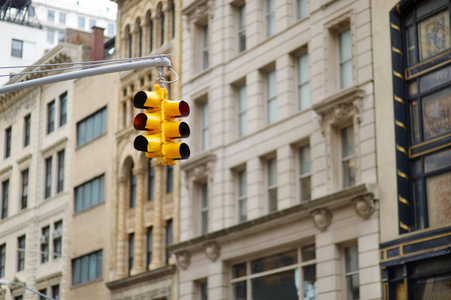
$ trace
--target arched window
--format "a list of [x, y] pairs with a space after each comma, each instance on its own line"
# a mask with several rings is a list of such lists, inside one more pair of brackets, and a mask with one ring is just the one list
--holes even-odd
[[142, 48], [143, 34], [142, 27], [140, 25], [140, 19], [138, 18], [135, 23], [135, 28], [137, 28], [138, 39], [137, 43], [138, 42], [137, 46], [138, 50], [138, 57], [141, 57], [142, 55]]
[[133, 173], [133, 167], [134, 169], [133, 163], [132, 165], [129, 172], [130, 173], [129, 182], [129, 189], [130, 193], [129, 198], [129, 207], [132, 208], [136, 206], [136, 188], [137, 182], [136, 177]]
[[165, 26], [165, 15], [161, 5], [160, 3], [159, 8], [160, 26], [160, 46], [164, 44]]
[[149, 42], [148, 41], [149, 48], [149, 52], [150, 54], [153, 50], [154, 31], [154, 24], [152, 18], [150, 10], [147, 14], [148, 26], [149, 26], [148, 29], [149, 30], [148, 34]]
[[176, 37], [175, 36], [175, 29], [176, 31], [175, 24], [175, 5], [173, 0], [171, 0], [171, 17], [172, 25], [171, 23], [172, 31], [172, 38]]

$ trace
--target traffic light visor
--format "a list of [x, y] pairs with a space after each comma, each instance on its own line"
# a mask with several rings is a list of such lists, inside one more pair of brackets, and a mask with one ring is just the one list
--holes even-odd
[[186, 117], [190, 114], [190, 109], [188, 103], [184, 101], [166, 101], [165, 104], [165, 113], [167, 116], [174, 117]]
[[160, 98], [159, 96], [156, 92], [140, 91], [139, 92], [135, 94], [133, 103], [135, 108], [142, 109], [156, 109], [160, 107]]
[[158, 113], [139, 113], [135, 118], [133, 124], [135, 129], [138, 130], [146, 130], [151, 131], [160, 129], [160, 120], [158, 116]]

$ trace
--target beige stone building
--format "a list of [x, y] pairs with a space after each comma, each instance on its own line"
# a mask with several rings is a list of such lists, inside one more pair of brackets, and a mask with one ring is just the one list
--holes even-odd
[[[0, 178], [1, 209], [0, 232], [0, 278], [25, 285], [30, 288], [50, 296], [64, 299], [67, 292], [65, 281], [70, 277], [66, 263], [68, 242], [67, 235], [68, 227], [67, 221], [69, 213], [68, 206], [70, 195], [70, 157], [72, 141], [72, 108], [74, 92], [74, 82], [72, 80], [0, 95], [0, 137], [1, 141]], [[61, 43], [41, 58], [36, 64], [54, 64], [81, 60], [83, 46], [66, 43]], [[15, 285], [9, 285], [1, 290], [2, 298], [7, 299], [36, 299], [36, 295]], [[35, 73], [12, 78], [11, 83], [52, 74], [47, 72], [39, 74]], [[24, 70], [33, 73], [42, 70], [38, 67]]]
[[[113, 278], [106, 285], [111, 291], [111, 299], [126, 299], [138, 297], [145, 297], [149, 299], [177, 299], [175, 267], [168, 251], [168, 245], [178, 241], [179, 181], [179, 166], [162, 166], [157, 164], [156, 160], [149, 160], [144, 153], [136, 151], [133, 146], [133, 142], [138, 133], [133, 127], [133, 120], [138, 111], [133, 105], [133, 97], [139, 90], [152, 90], [157, 82], [158, 71], [155, 67], [154, 68], [119, 73], [119, 81], [118, 100], [115, 104], [118, 111], [116, 134], [116, 143], [117, 151], [115, 163], [116, 174], [115, 183], [117, 190], [115, 201], [117, 204], [114, 246], [114, 261]], [[117, 44], [118, 54], [121, 58], [150, 56], [164, 53], [172, 55], [172, 67], [178, 74], [180, 67], [180, 31], [181, 1], [126, 1], [118, 0], [118, 29]], [[169, 99], [178, 99], [180, 95], [180, 84], [176, 83], [164, 86], [168, 89]], [[174, 80], [174, 74], [165, 69], [164, 76], [167, 81]]]
[[[117, 97], [118, 82], [116, 73], [78, 79], [74, 83], [74, 95], [72, 109], [71, 138], [73, 142], [69, 151], [71, 162], [70, 174], [71, 182], [70, 187], [71, 193], [68, 208], [70, 213], [68, 217], [68, 238], [67, 263], [70, 270], [70, 276], [66, 279], [67, 299], [109, 299], [109, 291], [104, 284], [111, 279], [114, 266], [114, 235], [114, 216], [116, 212], [115, 194], [117, 193], [114, 161], [115, 157], [115, 132], [117, 116], [117, 112], [115, 104]], [[101, 48], [91, 51], [91, 60], [104, 59], [103, 29], [94, 28], [94, 34], [98, 34]]]
[[451, 291], [451, 260], [449, 252], [451, 241], [451, 147], [451, 132], [450, 67], [451, 63], [450, 10], [450, 1], [372, 1], [374, 73], [376, 103], [377, 145], [381, 232], [380, 257], [384, 299], [448, 299]]
[[190, 160], [181, 163], [180, 242], [171, 246], [170, 251], [175, 254], [178, 267], [178, 299], [382, 299], [382, 293], [379, 263], [379, 201], [376, 156], [375, 100], [373, 70], [373, 33], [370, 1], [337, 0], [309, 1], [281, 1], [261, 0], [239, 1], [183, 1], [182, 94], [192, 108], [188, 121], [191, 127], [191, 136], [188, 141], [192, 151]]

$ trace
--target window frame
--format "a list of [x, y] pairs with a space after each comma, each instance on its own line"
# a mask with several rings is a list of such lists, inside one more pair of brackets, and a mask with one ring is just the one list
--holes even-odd
[[[339, 81], [340, 85], [339, 86], [340, 90], [348, 88], [354, 85], [354, 78], [353, 69], [354, 65], [353, 60], [353, 53], [352, 36], [352, 32], [350, 26], [346, 26], [341, 30], [337, 32], [338, 46], [338, 69]], [[349, 53], [350, 51], [349, 57], [341, 58], [346, 54], [342, 52], [342, 38], [346, 32], [349, 32]], [[343, 73], [345, 69], [346, 64], [350, 63], [351, 79], [349, 83], [344, 81]]]
[[4, 157], [5, 159], [11, 156], [12, 138], [12, 126], [10, 126], [5, 129], [5, 145], [4, 152], [5, 150]]
[[[293, 270], [299, 274], [299, 286], [298, 295], [302, 295], [303, 292], [304, 274], [304, 268], [312, 266], [315, 266], [315, 283], [318, 279], [316, 274], [317, 264], [318, 264], [316, 256], [316, 245], [313, 243], [305, 243], [295, 248], [289, 248], [285, 247], [270, 251], [264, 255], [253, 255], [246, 259], [230, 263], [231, 274], [229, 282], [232, 295], [234, 295], [234, 283], [246, 282], [246, 299], [252, 299], [252, 280], [258, 278], [262, 278], [266, 276], [279, 274], [285, 272]], [[296, 257], [297, 261], [296, 263], [284, 266], [277, 267], [265, 271], [253, 273], [251, 265], [253, 261], [261, 259], [269, 258], [276, 255], [280, 255], [292, 251], [296, 251], [297, 255]], [[314, 254], [314, 258], [306, 260], [304, 260], [303, 254], [303, 250], [313, 246], [315, 249]], [[233, 274], [233, 267], [245, 264], [245, 275], [236, 277]], [[318, 289], [315, 289], [316, 296], [318, 296]], [[302, 299], [302, 296], [298, 299]]]
[[[266, 181], [265, 179], [266, 193], [266, 202], [268, 206], [267, 210], [269, 214], [275, 212], [278, 210], [278, 175], [277, 166], [278, 162], [277, 160], [277, 156], [273, 155], [265, 159], [265, 175]], [[275, 181], [274, 183], [271, 183], [271, 172], [276, 172], [273, 174]], [[272, 194], [271, 196], [272, 191], [275, 191], [275, 199], [272, 199]]]
[[[356, 145], [355, 140], [355, 133], [354, 124], [349, 124], [351, 125], [345, 126], [340, 128], [340, 139], [339, 137], [340, 143], [340, 168], [341, 188], [347, 188], [355, 185], [357, 181], [356, 171], [357, 159], [356, 151], [355, 146]], [[352, 142], [352, 153], [347, 156], [344, 152], [344, 139], [346, 138], [348, 142]], [[347, 174], [346, 170], [345, 165], [351, 163], [351, 167], [349, 169], [349, 173], [347, 178], [346, 174]], [[352, 135], [344, 137], [348, 134], [347, 131], [350, 127]], [[352, 174], [354, 171], [354, 178], [352, 178]], [[352, 169], [352, 163], [355, 166]]]
[[201, 116], [200, 120], [202, 136], [201, 141], [201, 147], [202, 151], [205, 151], [209, 149], [209, 105], [208, 101], [204, 101], [200, 103], [201, 112]]
[[59, 109], [59, 128], [67, 123], [67, 112], [68, 96], [68, 92], [66, 91], [59, 96]]
[[[265, 72], [266, 95], [265, 93], [266, 120], [266, 124], [269, 125], [276, 123], [278, 121], [278, 117], [277, 113], [278, 109], [277, 104], [277, 73], [275, 67]], [[273, 85], [275, 89], [273, 96], [270, 90]], [[271, 81], [274, 80], [274, 82]]]
[[44, 199], [47, 199], [51, 197], [52, 193], [52, 169], [53, 161], [52, 163], [53, 158], [54, 157], [50, 156], [46, 158], [45, 157], [44, 164], [45, 168], [44, 187]]
[[[105, 202], [105, 173], [95, 177], [75, 187], [74, 188], [74, 213], [79, 213], [84, 211], [90, 208]], [[92, 189], [95, 181], [99, 181], [97, 184], [99, 188], [98, 193], [99, 197], [97, 202], [93, 202], [92, 197], [87, 204], [85, 197], [84, 198], [85, 191], [84, 189], [89, 187], [89, 194], [92, 196]], [[82, 193], [84, 194], [78, 197], [78, 193]], [[82, 201], [80, 204], [80, 199]]]
[[[311, 107], [310, 86], [310, 74], [309, 55], [306, 51], [296, 57], [297, 93], [298, 106], [298, 110], [304, 110]], [[303, 101], [302, 94], [301, 90], [307, 88], [307, 99]], [[303, 58], [306, 58], [306, 65], [301, 66]], [[304, 74], [308, 77], [303, 79], [303, 74]], [[301, 73], [306, 68], [306, 73]]]
[[49, 245], [50, 235], [50, 226], [48, 225], [46, 226], [41, 228], [41, 238], [44, 237], [45, 237], [45, 241], [40, 241], [40, 247], [41, 255], [40, 264], [44, 264], [49, 262], [50, 252], [49, 254], [50, 249]]
[[[247, 135], [247, 113], [248, 109], [247, 100], [247, 85], [244, 83], [236, 88], [237, 94], [237, 115], [238, 123], [237, 121], [238, 127], [238, 137], [242, 137]], [[241, 125], [246, 124], [243, 126]], [[243, 91], [244, 88], [244, 93]]]
[[208, 23], [201, 26], [200, 30], [201, 40], [201, 47], [200, 51], [201, 55], [201, 70], [205, 70], [209, 68], [209, 50], [210, 44], [209, 29], [209, 25]]
[[[79, 148], [99, 138], [107, 133], [107, 127], [108, 119], [107, 108], [108, 107], [104, 106], [90, 115], [76, 123], [76, 147]], [[95, 121], [99, 122], [100, 127], [98, 128], [95, 127]], [[99, 118], [98, 120], [95, 118]]]
[[[102, 270], [103, 268], [103, 251], [102, 249], [92, 252], [88, 254], [71, 259], [71, 267], [72, 283], [71, 281], [72, 286], [77, 286], [85, 283], [94, 281], [102, 278], [103, 274]], [[94, 278], [89, 278], [90, 263], [95, 262], [95, 269], [96, 273]], [[82, 264], [83, 260], [87, 260], [87, 265], [86, 269], [87, 273], [84, 281], [82, 271]], [[79, 266], [79, 274], [75, 274], [76, 273], [77, 263]], [[78, 275], [79, 278], [74, 278]]]
[[[349, 292], [348, 285], [348, 278], [349, 278], [355, 275], [358, 275], [358, 281], [359, 287], [358, 292], [359, 290], [359, 296], [355, 299], [347, 298], [350, 300], [359, 300], [360, 298], [360, 267], [358, 263], [359, 259], [359, 248], [356, 242], [355, 244], [343, 245], [342, 249], [343, 257], [342, 263], [343, 265], [343, 278], [344, 276], [343, 285], [343, 294], [349, 296], [348, 293]], [[353, 248], [354, 247], [355, 247], [357, 251], [356, 255], [358, 256], [354, 259], [356, 259], [357, 265], [357, 270], [352, 270], [348, 272], [347, 267], [347, 249]]]
[[[12, 39], [11, 46], [11, 56], [13, 57], [22, 58], [23, 56], [23, 48], [24, 40]], [[18, 46], [20, 45], [20, 47], [15, 47], [15, 45]]]
[[30, 144], [31, 130], [31, 114], [29, 114], [24, 117], [24, 136], [23, 147], [25, 147], [29, 145]]
[[1, 219], [4, 219], [8, 217], [9, 196], [9, 188], [10, 190], [9, 184], [10, 186], [9, 178], [3, 181], [2, 182], [2, 198], [1, 215]]
[[56, 192], [59, 193], [64, 191], [64, 187], [65, 169], [65, 149], [61, 149], [57, 154], [57, 166], [58, 170], [57, 175], [57, 188]]
[[4, 243], [0, 245], [0, 278], [4, 278], [5, 274], [6, 262], [6, 243]]
[[17, 263], [16, 268], [17, 266], [17, 272], [19, 272], [25, 270], [25, 261], [26, 257], [25, 253], [26, 245], [26, 235], [22, 235], [17, 238], [17, 246], [18, 244], [17, 250], [18, 248], [17, 255]]
[[[56, 259], [61, 258], [62, 252], [62, 244], [63, 226], [63, 222], [64, 221], [60, 220], [54, 223], [54, 229], [52, 237], [53, 251], [53, 259]], [[61, 233], [61, 235], [56, 235], [54, 234], [58, 232], [58, 229]]]
[[25, 169], [26, 170], [21, 171], [21, 209], [23, 209], [27, 208], [28, 201], [28, 197], [29, 177], [29, 168]]
[[[300, 202], [304, 202], [308, 201], [312, 199], [311, 194], [312, 187], [311, 184], [312, 171], [311, 170], [311, 151], [310, 144], [306, 143], [297, 147], [297, 157], [298, 161], [297, 168], [297, 181], [298, 185], [299, 197]], [[303, 163], [303, 158], [302, 156], [306, 153], [303, 151], [308, 151], [308, 171], [302, 171], [305, 169], [305, 165]], [[305, 181], [308, 181], [309, 187], [308, 197], [306, 198], [304, 197], [304, 193], [303, 189]]]
[[[276, 0], [265, 0], [265, 6], [264, 4], [265, 10], [265, 20], [266, 30], [265, 34], [266, 38], [268, 38], [275, 35], [276, 33], [276, 10], [275, 3], [276, 5]], [[271, 7], [271, 2], [273, 2], [272, 5], [272, 10]]]
[[47, 128], [46, 133], [48, 134], [52, 133], [55, 129], [55, 111], [56, 107], [55, 100], [54, 98], [53, 100], [47, 103]]
[[237, 21], [237, 38], [238, 42], [237, 45], [238, 53], [240, 53], [246, 50], [246, 4], [244, 3], [236, 7]]

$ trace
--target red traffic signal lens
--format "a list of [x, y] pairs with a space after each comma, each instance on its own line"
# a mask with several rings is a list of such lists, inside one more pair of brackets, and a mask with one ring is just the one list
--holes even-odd
[[134, 119], [133, 125], [136, 130], [146, 130], [147, 118], [146, 114], [142, 113], [139, 113]]
[[147, 152], [148, 150], [148, 140], [143, 136], [137, 136], [134, 141], [134, 148], [139, 151]]
[[180, 113], [180, 117], [187, 117], [189, 115], [190, 111], [190, 109], [188, 103], [184, 101], [180, 101], [179, 108]]

